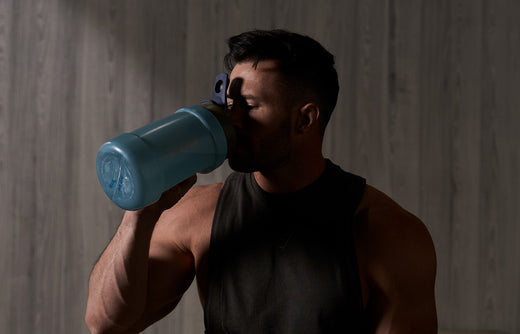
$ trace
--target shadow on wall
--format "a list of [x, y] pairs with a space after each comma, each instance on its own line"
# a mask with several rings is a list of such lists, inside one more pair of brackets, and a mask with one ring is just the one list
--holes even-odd
[[64, 12], [72, 16], [80, 30], [79, 36], [86, 39], [87, 48], [89, 43], [96, 43], [96, 49], [100, 49], [96, 55], [97, 61], [110, 64], [115, 74], [125, 76], [125, 80], [117, 82], [140, 81], [150, 85], [153, 95], [151, 102], [152, 111], [159, 110], [163, 107], [172, 107], [167, 103], [172, 101], [179, 105], [184, 102], [185, 94], [184, 87], [186, 72], [186, 20], [187, 1], [155, 0], [151, 2], [135, 0], [118, 1], [86, 0], [71, 1], [67, 0], [58, 0]]

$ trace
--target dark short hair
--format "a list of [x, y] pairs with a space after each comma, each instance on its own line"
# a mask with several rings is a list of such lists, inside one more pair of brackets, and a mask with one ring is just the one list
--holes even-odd
[[252, 61], [255, 67], [261, 60], [279, 60], [279, 71], [288, 79], [291, 84], [296, 84], [311, 91], [318, 99], [317, 104], [320, 109], [323, 131], [336, 105], [339, 88], [337, 72], [334, 66], [334, 56], [330, 53], [319, 43], [310, 37], [282, 30], [253, 30], [228, 38], [229, 51], [224, 60], [227, 70], [231, 71], [236, 64], [245, 61]]

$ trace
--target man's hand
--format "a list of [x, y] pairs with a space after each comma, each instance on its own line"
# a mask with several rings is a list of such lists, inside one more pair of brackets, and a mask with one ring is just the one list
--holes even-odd
[[158, 201], [144, 208], [136, 211], [139, 212], [143, 212], [150, 211], [155, 212], [160, 214], [164, 211], [169, 209], [175, 205], [189, 190], [196, 182], [197, 178], [196, 174], [195, 174], [169, 189], [164, 192], [161, 196]]

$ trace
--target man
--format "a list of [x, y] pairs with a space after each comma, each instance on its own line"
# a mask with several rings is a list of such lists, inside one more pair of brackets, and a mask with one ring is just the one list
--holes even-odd
[[117, 232], [93, 269], [90, 280], [86, 321], [93, 333], [132, 333], [141, 331], [173, 310], [192, 281], [196, 277], [207, 333], [437, 333], [437, 325], [434, 292], [436, 261], [432, 240], [423, 223], [359, 177], [345, 172], [324, 157], [321, 150], [324, 130], [336, 103], [338, 88], [333, 56], [314, 40], [297, 34], [277, 30], [248, 32], [231, 38], [226, 62], [231, 69], [228, 106], [238, 140], [237, 147], [229, 155], [230, 166], [236, 171], [223, 183], [191, 188], [195, 181], [193, 177], [165, 192], [159, 201], [139, 211], [125, 213]]

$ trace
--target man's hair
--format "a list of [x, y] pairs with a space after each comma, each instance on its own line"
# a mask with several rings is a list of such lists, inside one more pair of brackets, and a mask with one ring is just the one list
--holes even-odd
[[238, 62], [252, 61], [254, 68], [261, 60], [277, 60], [279, 64], [279, 70], [289, 83], [297, 86], [304, 91], [309, 91], [317, 98], [316, 102], [320, 110], [321, 125], [324, 130], [336, 105], [339, 88], [337, 72], [334, 67], [334, 56], [330, 53], [319, 43], [310, 37], [282, 30], [255, 30], [237, 35], [228, 39], [229, 52], [224, 59], [227, 70], [231, 71]]

